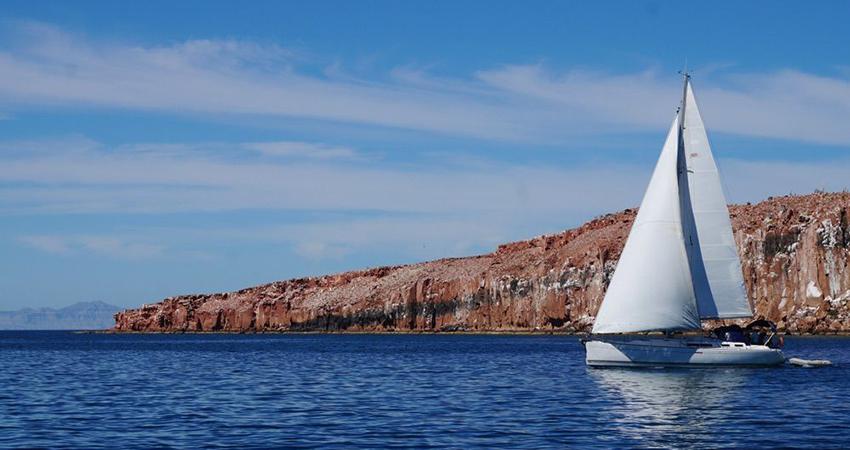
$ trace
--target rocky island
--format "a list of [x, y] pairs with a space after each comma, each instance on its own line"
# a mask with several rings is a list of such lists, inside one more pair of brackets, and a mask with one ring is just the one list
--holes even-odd
[[[211, 332], [346, 331], [465, 331], [488, 332], [549, 331], [576, 332], [589, 331], [637, 211], [628, 209], [599, 217], [575, 229], [499, 246], [494, 253], [463, 258], [452, 258], [408, 265], [376, 268], [323, 276], [280, 281], [227, 293], [183, 295], [115, 314], [115, 332]], [[734, 205], [729, 207], [736, 241], [741, 256], [745, 282], [757, 317], [775, 321], [781, 330], [793, 333], [850, 333], [850, 273], [847, 269], [850, 240], [850, 193], [816, 193], [808, 195], [773, 197], [757, 204]]]

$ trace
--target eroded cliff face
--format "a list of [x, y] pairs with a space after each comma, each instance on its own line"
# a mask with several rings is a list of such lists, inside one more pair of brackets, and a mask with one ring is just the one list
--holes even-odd
[[[637, 211], [631, 209], [598, 218], [574, 230], [503, 245], [491, 254], [283, 281], [227, 293], [179, 296], [116, 314], [116, 331], [438, 331], [532, 331], [536, 330], [589, 331]], [[776, 197], [754, 205], [733, 205], [730, 211], [747, 287], [757, 315], [774, 321], [784, 330], [800, 333], [850, 332], [850, 274], [847, 270], [850, 214], [850, 193]]]

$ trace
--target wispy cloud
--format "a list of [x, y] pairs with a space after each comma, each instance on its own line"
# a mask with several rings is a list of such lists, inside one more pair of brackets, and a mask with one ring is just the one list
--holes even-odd
[[255, 142], [243, 144], [245, 148], [256, 151], [267, 156], [282, 157], [288, 157], [314, 159], [350, 159], [358, 156], [357, 151], [350, 147], [344, 146], [336, 146], [319, 143], [315, 143], [294, 141], [276, 141], [272, 142]]
[[[443, 163], [433, 166], [412, 168], [358, 163], [335, 164], [325, 161], [234, 160], [217, 152], [207, 152], [188, 146], [165, 145], [161, 151], [154, 145], [144, 145], [145, 151], [120, 151], [79, 139], [74, 151], [54, 141], [45, 141], [45, 147], [36, 152], [10, 152], [11, 157], [0, 156], [0, 181], [7, 185], [0, 187], [0, 213], [75, 212], [158, 212], [223, 211], [240, 209], [375, 210], [415, 213], [453, 213], [463, 211], [512, 211], [520, 214], [530, 211], [571, 211], [602, 210], [627, 205], [630, 199], [622, 196], [649, 176], [623, 167], [615, 185], [607, 180], [621, 166], [558, 168], [496, 164], [484, 167], [454, 166]], [[26, 148], [36, 147], [33, 143], [19, 143]], [[559, 201], [552, 204], [553, 193], [557, 193]], [[244, 144], [233, 144], [239, 152]]]
[[66, 239], [58, 236], [42, 235], [31, 235], [27, 236], [21, 236], [18, 238], [19, 242], [36, 249], [53, 254], [66, 254], [70, 252], [71, 248]]
[[339, 259], [351, 253], [352, 249], [345, 245], [333, 244], [322, 241], [304, 241], [295, 243], [295, 253], [300, 256], [313, 260]]
[[[0, 143], [0, 214], [47, 213], [157, 213], [251, 209], [276, 210], [367, 211], [425, 214], [547, 214], [576, 219], [637, 204], [651, 170], [651, 163], [590, 163], [568, 167], [508, 164], [493, 161], [473, 164], [445, 159], [416, 166], [415, 170], [403, 165], [365, 163], [358, 159], [335, 160], [351, 153], [332, 147], [328, 158], [296, 159], [269, 157], [242, 159], [231, 157], [256, 143], [187, 145], [155, 144], [109, 147], [79, 136], [66, 141], [56, 140]], [[788, 191], [805, 192], [820, 188], [843, 190], [850, 175], [849, 163], [829, 161], [802, 163], [720, 160], [732, 201], [747, 201]], [[302, 145], [309, 152], [314, 150], [309, 143]]]
[[[237, 168], [238, 175], [220, 184], [187, 188], [179, 186], [136, 189], [111, 185], [96, 191], [79, 191], [73, 200], [90, 206], [92, 211], [117, 213], [137, 211], [140, 206], [148, 212], [226, 211], [247, 208], [312, 208], [337, 210], [365, 209], [384, 211], [363, 217], [359, 214], [279, 224], [243, 223], [237, 226], [217, 226], [213, 223], [203, 228], [148, 226], [129, 235], [25, 235], [17, 238], [23, 244], [54, 255], [92, 254], [114, 259], [135, 260], [163, 258], [201, 260], [216, 259], [215, 251], [210, 249], [222, 241], [235, 248], [261, 246], [284, 256], [286, 247], [305, 261], [342, 263], [359, 254], [401, 255], [404, 261], [421, 260], [491, 251], [500, 243], [564, 229], [579, 224], [594, 215], [637, 205], [651, 168], [634, 165], [592, 167], [570, 170], [509, 169], [488, 164], [490, 178], [480, 175], [476, 166], [466, 166], [470, 171], [445, 175], [429, 173], [414, 181], [415, 187], [398, 185], [398, 179], [410, 175], [389, 170], [369, 172], [370, 188], [352, 191], [345, 182], [334, 185], [334, 179], [356, 180], [363, 176], [361, 171], [338, 165], [327, 169], [322, 178], [311, 176], [294, 180], [290, 191], [272, 195], [279, 185], [272, 180], [247, 180], [253, 168]], [[810, 192], [815, 189], [838, 190], [850, 188], [850, 161], [801, 163], [722, 160], [722, 168], [731, 202], [757, 201], [771, 195]], [[60, 205], [68, 196], [66, 187], [43, 187], [42, 197], [32, 200], [46, 203], [47, 211], [77, 204]], [[317, 202], [312, 192], [319, 184], [335, 202]], [[275, 199], [303, 197], [305, 202], [277, 203]], [[449, 185], [429, 194], [428, 185]], [[314, 184], [295, 188], [309, 177]], [[257, 197], [259, 191], [267, 191], [271, 194]], [[172, 163], [167, 159], [160, 162], [163, 167]], [[459, 179], [471, 179], [467, 184], [459, 184]], [[132, 183], [144, 182], [139, 176]], [[375, 259], [375, 264], [388, 262]]]
[[[419, 130], [500, 140], [562, 140], [579, 135], [629, 131], [655, 130], [672, 115], [677, 103], [676, 76], [653, 70], [621, 74], [573, 69], [557, 72], [540, 65], [512, 65], [483, 69], [465, 78], [436, 77], [421, 69], [400, 66], [383, 76], [359, 77], [329, 62], [330, 71], [308, 70], [295, 52], [278, 46], [231, 40], [192, 40], [167, 46], [143, 46], [93, 40], [46, 25], [29, 23], [17, 26], [18, 39], [11, 39], [0, 49], [0, 98], [12, 109], [19, 104], [66, 104], [162, 111], [168, 113], [243, 114], [304, 119]], [[850, 78], [827, 77], [791, 69], [767, 73], [737, 73], [728, 68], [707, 73], [696, 81], [706, 120], [715, 132], [850, 145], [850, 131], [843, 122], [850, 113]]]
[[166, 248], [161, 245], [148, 242], [137, 242], [127, 239], [113, 236], [81, 235], [66, 236], [58, 235], [25, 235], [18, 238], [19, 242], [36, 249], [53, 254], [69, 254], [81, 252], [89, 252], [114, 258], [132, 260], [153, 258], [161, 255]]
[[[695, 84], [703, 111], [713, 131], [742, 135], [807, 141], [828, 144], [850, 144], [850, 130], [843, 119], [850, 116], [850, 78], [829, 78], [789, 69], [765, 74], [743, 73], [722, 73], [705, 80], [697, 80]], [[493, 87], [522, 96], [552, 103], [568, 111], [582, 111], [590, 115], [597, 124], [619, 124], [621, 130], [655, 128], [671, 116], [677, 104], [678, 93], [669, 77], [660, 76], [655, 70], [623, 75], [613, 75], [602, 72], [572, 71], [562, 74], [549, 73], [542, 66], [508, 66], [500, 69], [480, 72], [478, 77]]]
[[505, 110], [472, 98], [468, 99], [435, 91], [425, 91], [407, 86], [347, 78], [330, 78], [300, 73], [286, 57], [286, 51], [277, 47], [239, 41], [192, 41], [165, 47], [144, 47], [91, 41], [45, 25], [30, 24], [22, 31], [27, 34], [24, 44], [0, 52], [0, 96], [8, 101], [20, 103], [65, 103], [178, 112], [194, 112], [232, 114], [254, 114], [352, 122], [386, 126], [474, 135], [505, 137], [518, 134], [517, 125], [499, 114]]

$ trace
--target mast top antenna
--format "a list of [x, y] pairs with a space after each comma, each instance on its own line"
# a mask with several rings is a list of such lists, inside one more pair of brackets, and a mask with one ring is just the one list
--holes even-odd
[[689, 70], [688, 69], [687, 59], [686, 57], [683, 69], [678, 71], [679, 75], [680, 73], [686, 81], [691, 78], [691, 74]]

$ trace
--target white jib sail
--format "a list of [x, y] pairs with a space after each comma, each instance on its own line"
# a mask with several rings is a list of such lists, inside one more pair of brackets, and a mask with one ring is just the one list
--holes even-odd
[[696, 329], [701, 326], [683, 239], [677, 170], [678, 150], [678, 116], [670, 130], [614, 274], [594, 323], [592, 333], [621, 333], [658, 330]]
[[[702, 319], [752, 317], [752, 311], [748, 301], [739, 258], [733, 235], [726, 201], [722, 188], [718, 172], [690, 82], [687, 82], [683, 137], [685, 155], [688, 172], [688, 186], [692, 211], [699, 242], [699, 247], [707, 280], [710, 287], [710, 295], [699, 295], [703, 289], [696, 285], [699, 314]], [[695, 277], [695, 284], [700, 279]]]

